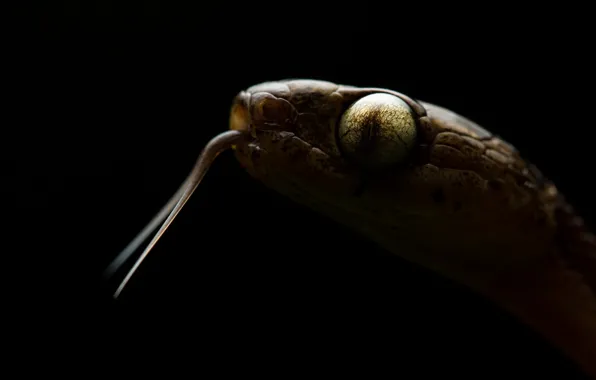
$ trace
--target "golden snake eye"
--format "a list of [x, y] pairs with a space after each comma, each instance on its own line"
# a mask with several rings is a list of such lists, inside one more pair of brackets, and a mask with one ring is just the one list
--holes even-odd
[[386, 166], [404, 161], [414, 145], [416, 140], [416, 125], [411, 108], [401, 98], [389, 94], [379, 93], [366, 96], [353, 103], [343, 114], [340, 121], [338, 133], [339, 147], [348, 159], [352, 160], [361, 165], [372, 167]]

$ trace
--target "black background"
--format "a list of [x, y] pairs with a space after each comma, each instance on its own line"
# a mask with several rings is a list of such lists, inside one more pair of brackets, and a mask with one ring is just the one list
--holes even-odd
[[[158, 355], [181, 350], [195, 373], [238, 371], [242, 374], [273, 371], [283, 374], [328, 361], [338, 353], [360, 356], [381, 349], [395, 375], [437, 369], [446, 375], [477, 375], [558, 374], [569, 379], [575, 370], [557, 351], [498, 309], [468, 291], [382, 252], [369, 242], [264, 188], [242, 171], [230, 152], [220, 155], [200, 187], [117, 301], [109, 297], [117, 284], [101, 282], [101, 272], [178, 188], [207, 140], [227, 128], [230, 101], [239, 90], [266, 80], [304, 77], [360, 86], [386, 87], [457, 111], [511, 142], [555, 182], [591, 226], [596, 223], [592, 179], [594, 128], [591, 116], [593, 77], [587, 24], [582, 21], [583, 10], [496, 8], [439, 9], [426, 3], [411, 9], [405, 3], [340, 5], [326, 11], [321, 4], [220, 4], [85, 2], [68, 1], [21, 10], [8, 37], [9, 85], [3, 143], [7, 169], [2, 171], [7, 227], [4, 251], [7, 300], [16, 301], [8, 310], [25, 332], [36, 330], [29, 342], [78, 341], [70, 347], [111, 347], [101, 351], [115, 358], [132, 355], [131, 342], [150, 342]], [[340, 361], [337, 368], [351, 368], [354, 361]]]

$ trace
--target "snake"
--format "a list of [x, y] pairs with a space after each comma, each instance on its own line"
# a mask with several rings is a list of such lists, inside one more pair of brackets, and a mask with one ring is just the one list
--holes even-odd
[[596, 238], [553, 183], [532, 164], [511, 144], [468, 119], [443, 107], [413, 99], [396, 91], [380, 88], [362, 88], [315, 80], [285, 80], [262, 83], [240, 92], [233, 101], [230, 117], [230, 130], [245, 131], [246, 137], [234, 146], [235, 156], [248, 173], [268, 187], [372, 240], [387, 251], [459, 283], [488, 298], [539, 333], [573, 360], [587, 373], [596, 378]]
[[231, 147], [238, 162], [251, 176], [273, 190], [369, 239], [388, 252], [465, 286], [488, 299], [540, 334], [588, 374], [596, 379], [596, 237], [552, 182], [511, 144], [472, 121], [448, 109], [387, 89], [341, 85], [322, 80], [293, 79], [260, 83], [239, 92], [232, 101], [228, 130], [208, 143], [186, 181], [163, 209], [112, 263], [107, 272], [113, 273], [161, 222], [165, 222], [120, 286], [116, 296], [198, 185], [213, 159], [224, 149]]

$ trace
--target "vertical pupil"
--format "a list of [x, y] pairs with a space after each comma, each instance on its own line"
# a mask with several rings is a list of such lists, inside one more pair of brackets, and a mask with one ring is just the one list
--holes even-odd
[[379, 134], [379, 125], [375, 122], [369, 120], [366, 124], [362, 129], [362, 136], [361, 145], [359, 149], [361, 153], [367, 156], [371, 154], [374, 150], [376, 141]]

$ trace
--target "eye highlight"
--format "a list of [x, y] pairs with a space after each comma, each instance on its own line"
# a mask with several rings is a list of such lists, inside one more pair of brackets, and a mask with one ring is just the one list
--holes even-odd
[[361, 165], [371, 167], [380, 167], [399, 163], [405, 160], [416, 142], [416, 123], [411, 109], [408, 104], [398, 97], [390, 94], [379, 93], [366, 96], [353, 103], [343, 114], [339, 123], [338, 136], [338, 141], [340, 148], [347, 158]]

